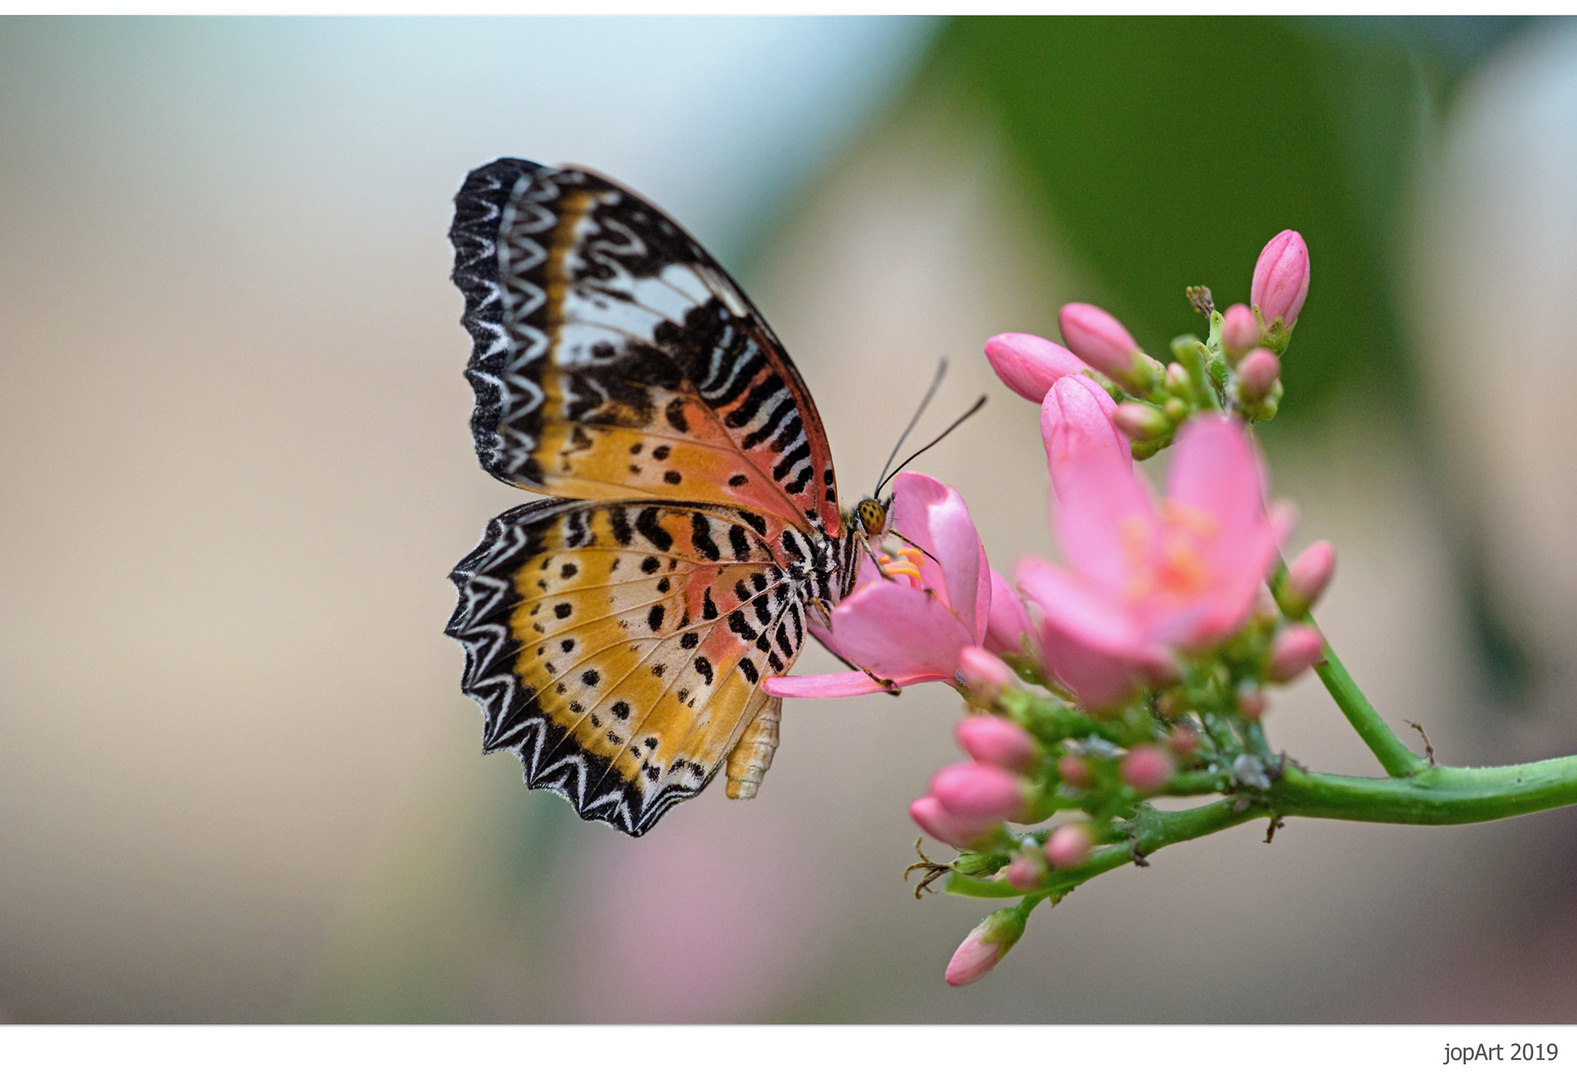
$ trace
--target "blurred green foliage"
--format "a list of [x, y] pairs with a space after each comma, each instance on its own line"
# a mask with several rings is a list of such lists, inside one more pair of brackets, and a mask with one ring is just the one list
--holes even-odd
[[1491, 691], [1510, 701], [1525, 694], [1534, 676], [1527, 650], [1483, 578], [1478, 528], [1448, 512], [1454, 501], [1445, 478], [1429, 468], [1429, 446], [1447, 434], [1421, 429], [1401, 314], [1406, 269], [1402, 262], [1412, 193], [1435, 130], [1459, 85], [1523, 21], [1513, 16], [1462, 18], [1077, 17], [957, 18], [944, 24], [905, 101], [915, 109], [939, 101], [960, 105], [995, 130], [1051, 241], [1087, 272], [1089, 296], [1047, 296], [1044, 321], [1025, 329], [1054, 334], [1056, 309], [1075, 298], [1097, 303], [1117, 314], [1151, 355], [1168, 360], [1167, 341], [1182, 331], [1205, 332], [1183, 295], [1187, 285], [1209, 285], [1220, 308], [1248, 298], [1252, 268], [1262, 245], [1284, 227], [1301, 231], [1311, 252], [1311, 293], [1283, 368], [1282, 420], [1319, 422], [1364, 403], [1409, 426], [1450, 532], [1480, 665]]
[[[1406, 411], [1408, 379], [1395, 303], [1393, 257], [1419, 146], [1462, 64], [1463, 49], [1449, 50], [1438, 26], [1423, 20], [1304, 20], [1257, 18], [960, 18], [946, 24], [915, 84], [915, 101], [938, 92], [987, 114], [1053, 236], [1090, 272], [1097, 294], [1085, 298], [1112, 309], [1157, 358], [1175, 333], [1204, 328], [1183, 297], [1185, 285], [1209, 284], [1220, 306], [1247, 300], [1252, 267], [1262, 245], [1284, 227], [1302, 231], [1311, 252], [1312, 289], [1285, 372], [1287, 415], [1308, 417], [1352, 393], [1378, 393]], [[1076, 297], [1047, 297], [1046, 331], [1054, 328], [1054, 308]]]

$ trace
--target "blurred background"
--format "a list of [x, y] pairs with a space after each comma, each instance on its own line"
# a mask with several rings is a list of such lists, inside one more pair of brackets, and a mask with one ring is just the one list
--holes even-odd
[[[665, 206], [738, 276], [793, 352], [826, 420], [846, 500], [866, 491], [941, 355], [954, 366], [922, 435], [989, 390], [992, 404], [920, 464], [964, 492], [995, 564], [1049, 549], [1036, 407], [993, 384], [980, 345], [1005, 329], [1055, 335], [1057, 307], [1077, 298], [1108, 306], [1159, 356], [1172, 334], [1199, 329], [1182, 288], [1209, 283], [1221, 305], [1245, 299], [1258, 248], [1281, 228], [1299, 228], [1312, 251], [1311, 296], [1286, 361], [1284, 413], [1264, 431], [1278, 490], [1304, 513], [1295, 545], [1328, 536], [1341, 561], [1321, 622], [1355, 675], [1396, 727], [1416, 720], [1446, 764], [1497, 764], [1577, 751], [1577, 481], [1565, 459], [1577, 369], [1577, 24], [1542, 20], [272, 20], [0, 19], [0, 1016], [13, 1021], [1570, 1022], [1577, 1014], [1577, 810], [1442, 831], [1291, 820], [1271, 847], [1253, 826], [1173, 849], [1085, 886], [1032, 929], [995, 975], [962, 991], [941, 981], [952, 948], [992, 905], [943, 895], [916, 902], [901, 876], [916, 839], [905, 809], [953, 749], [958, 699], [940, 685], [871, 700], [790, 703], [773, 772], [752, 804], [709, 790], [638, 842], [578, 819], [558, 797], [524, 789], [514, 757], [480, 757], [480, 714], [458, 689], [462, 653], [440, 633], [454, 601], [446, 575], [493, 515], [523, 500], [475, 464], [459, 295], [448, 281], [450, 200], [467, 170], [502, 154], [595, 166]], [[1378, 771], [1315, 682], [1273, 699], [1271, 740], [1315, 769]], [[798, 671], [833, 669], [813, 647]]]

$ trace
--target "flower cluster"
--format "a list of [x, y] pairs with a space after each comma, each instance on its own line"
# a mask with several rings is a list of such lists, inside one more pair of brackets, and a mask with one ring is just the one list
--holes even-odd
[[[845, 674], [769, 679], [768, 692], [784, 696], [845, 696], [941, 680], [957, 687], [969, 706], [955, 733], [967, 760], [941, 768], [909, 812], [924, 833], [962, 852], [948, 865], [950, 892], [1020, 899], [982, 922], [960, 946], [945, 974], [952, 986], [982, 978], [1021, 936], [1030, 910], [1099, 872], [1143, 858], [1136, 824], [1155, 795], [1221, 792], [1249, 800], [1270, 787], [1282, 766], [1261, 730], [1265, 686], [1292, 680], [1322, 659], [1323, 641], [1307, 616], [1332, 576], [1335, 551], [1322, 541], [1283, 568], [1279, 552], [1293, 524], [1291, 507], [1267, 503], [1267, 472], [1247, 425], [1273, 417], [1282, 392], [1279, 364], [1308, 291], [1308, 253], [1301, 236], [1289, 229], [1267, 244], [1254, 271], [1249, 304], [1217, 311], [1206, 289], [1189, 293], [1209, 322], [1208, 338], [1178, 337], [1167, 365], [1149, 356], [1114, 316], [1090, 304], [1067, 304], [1058, 317], [1063, 345], [1026, 333], [999, 334], [984, 346], [987, 360], [1008, 388], [1040, 405], [1040, 425], [1053, 496], [1051, 527], [1065, 563], [1022, 557], [1011, 583], [991, 567], [959, 492], [921, 474], [904, 473], [895, 484], [893, 553], [881, 550], [817, 636], [856, 669]], [[1154, 492], [1133, 463], [1170, 446], [1173, 452], [1162, 493]]]

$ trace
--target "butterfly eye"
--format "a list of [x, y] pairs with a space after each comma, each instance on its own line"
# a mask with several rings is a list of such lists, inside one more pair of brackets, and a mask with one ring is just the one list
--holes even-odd
[[856, 513], [863, 529], [867, 536], [879, 536], [885, 532], [887, 523], [887, 510], [878, 500], [871, 498], [867, 498], [860, 501], [856, 509]]

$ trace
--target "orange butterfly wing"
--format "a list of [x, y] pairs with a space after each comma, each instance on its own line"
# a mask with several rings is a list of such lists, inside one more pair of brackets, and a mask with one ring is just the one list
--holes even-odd
[[456, 199], [454, 279], [463, 292], [474, 349], [466, 372], [477, 394], [471, 425], [482, 466], [507, 483], [560, 497], [518, 507], [491, 522], [481, 544], [450, 575], [461, 595], [447, 632], [467, 650], [463, 687], [484, 710], [484, 752], [508, 749], [521, 757], [527, 784], [557, 791], [582, 815], [639, 836], [675, 803], [699, 792], [727, 760], [731, 795], [749, 798], [771, 758], [780, 703], [759, 689], [760, 678], [788, 671], [799, 651], [816, 601], [835, 603], [847, 585], [853, 535], [840, 518], [826, 437], [806, 387], [776, 338], [728, 275], [684, 231], [638, 197], [591, 173], [504, 159], [472, 172]]
[[808, 391], [781, 344], [737, 285], [685, 231], [635, 194], [584, 170], [503, 159], [471, 172], [456, 199], [454, 279], [467, 298], [463, 322], [476, 343], [466, 372], [477, 394], [471, 426], [484, 468], [506, 482], [554, 496], [586, 498], [658, 498], [743, 504], [837, 536], [841, 529], [834, 476], [824, 430]]

